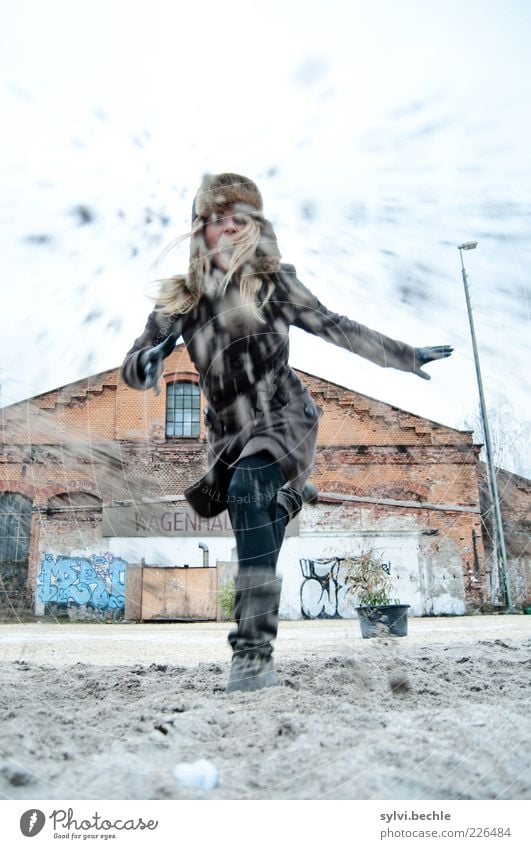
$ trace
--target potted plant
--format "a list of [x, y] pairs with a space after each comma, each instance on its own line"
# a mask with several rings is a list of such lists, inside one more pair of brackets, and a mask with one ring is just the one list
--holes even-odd
[[407, 614], [409, 606], [401, 604], [399, 600], [390, 596], [393, 590], [390, 564], [384, 561], [383, 554], [373, 547], [369, 547], [356, 554], [342, 558], [343, 578], [348, 594], [355, 596], [359, 604], [356, 608], [363, 639], [377, 636], [381, 633], [402, 636], [407, 636]]

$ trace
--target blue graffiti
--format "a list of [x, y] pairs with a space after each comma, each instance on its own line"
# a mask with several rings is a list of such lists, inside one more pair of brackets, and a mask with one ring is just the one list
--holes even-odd
[[127, 564], [123, 559], [114, 557], [110, 551], [102, 555], [93, 554], [89, 557], [57, 556], [47, 553], [43, 555], [37, 580], [37, 597], [40, 602], [47, 603], [53, 602], [60, 605], [72, 603], [79, 605], [89, 605], [99, 610], [108, 609], [112, 610], [123, 609], [125, 605], [125, 575]]

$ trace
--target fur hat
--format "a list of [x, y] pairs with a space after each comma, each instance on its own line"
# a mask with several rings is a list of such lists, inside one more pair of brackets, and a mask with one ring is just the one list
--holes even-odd
[[[192, 225], [200, 218], [205, 222], [213, 214], [220, 215], [228, 206], [238, 206], [240, 212], [250, 212], [260, 228], [260, 239], [253, 257], [248, 260], [242, 268], [242, 274], [267, 275], [278, 271], [280, 267], [280, 254], [275, 233], [271, 224], [263, 215], [263, 201], [259, 189], [253, 181], [241, 175], [230, 173], [224, 173], [215, 175], [205, 175], [194, 200], [192, 212]], [[199, 257], [207, 253], [203, 233], [198, 233], [192, 238], [189, 279], [192, 290], [197, 287], [196, 274], [202, 274], [203, 266]]]
[[198, 217], [207, 220], [211, 214], [219, 214], [228, 207], [237, 204], [241, 204], [252, 208], [259, 213], [263, 211], [263, 201], [259, 190], [255, 183], [246, 177], [231, 173], [223, 173], [215, 175], [205, 175], [193, 203], [192, 214], [193, 221]]

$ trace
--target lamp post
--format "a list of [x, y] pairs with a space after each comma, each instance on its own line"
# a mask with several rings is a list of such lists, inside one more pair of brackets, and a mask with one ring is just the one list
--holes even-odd
[[460, 255], [464, 288], [473, 349], [480, 403], [481, 416], [482, 420], [487, 461], [488, 482], [493, 512], [493, 523], [495, 531], [495, 544], [494, 549], [497, 568], [501, 562], [506, 607], [508, 611], [513, 611], [504, 537], [497, 484], [487, 412], [483, 388], [471, 303], [469, 293], [467, 275], [463, 260], [463, 250], [471, 250], [476, 248], [478, 243], [474, 240], [457, 245]]

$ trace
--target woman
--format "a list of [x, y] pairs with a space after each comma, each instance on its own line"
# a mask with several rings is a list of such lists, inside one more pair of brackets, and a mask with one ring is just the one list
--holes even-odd
[[297, 278], [293, 265], [282, 264], [273, 228], [263, 215], [262, 197], [255, 183], [242, 176], [228, 173], [205, 177], [193, 205], [189, 273], [165, 280], [144, 331], [127, 354], [121, 370], [125, 382], [136, 389], [156, 388], [166, 358], [181, 335], [199, 375], [201, 388], [209, 405], [206, 414], [210, 462], [207, 474], [184, 493], [199, 515], [210, 517], [228, 508], [237, 546], [239, 568], [236, 580], [235, 607], [236, 629], [228, 633], [233, 652], [227, 691], [256, 689], [277, 684], [271, 642], [277, 634], [281, 582], [275, 572], [286, 525], [301, 509], [303, 500], [315, 500], [317, 490], [307, 481], [314, 461], [318, 419], [322, 412], [288, 364], [290, 325], [294, 325], [383, 366], [392, 367], [431, 379], [420, 367], [429, 362], [452, 354], [450, 346], [413, 348], [327, 310]]

